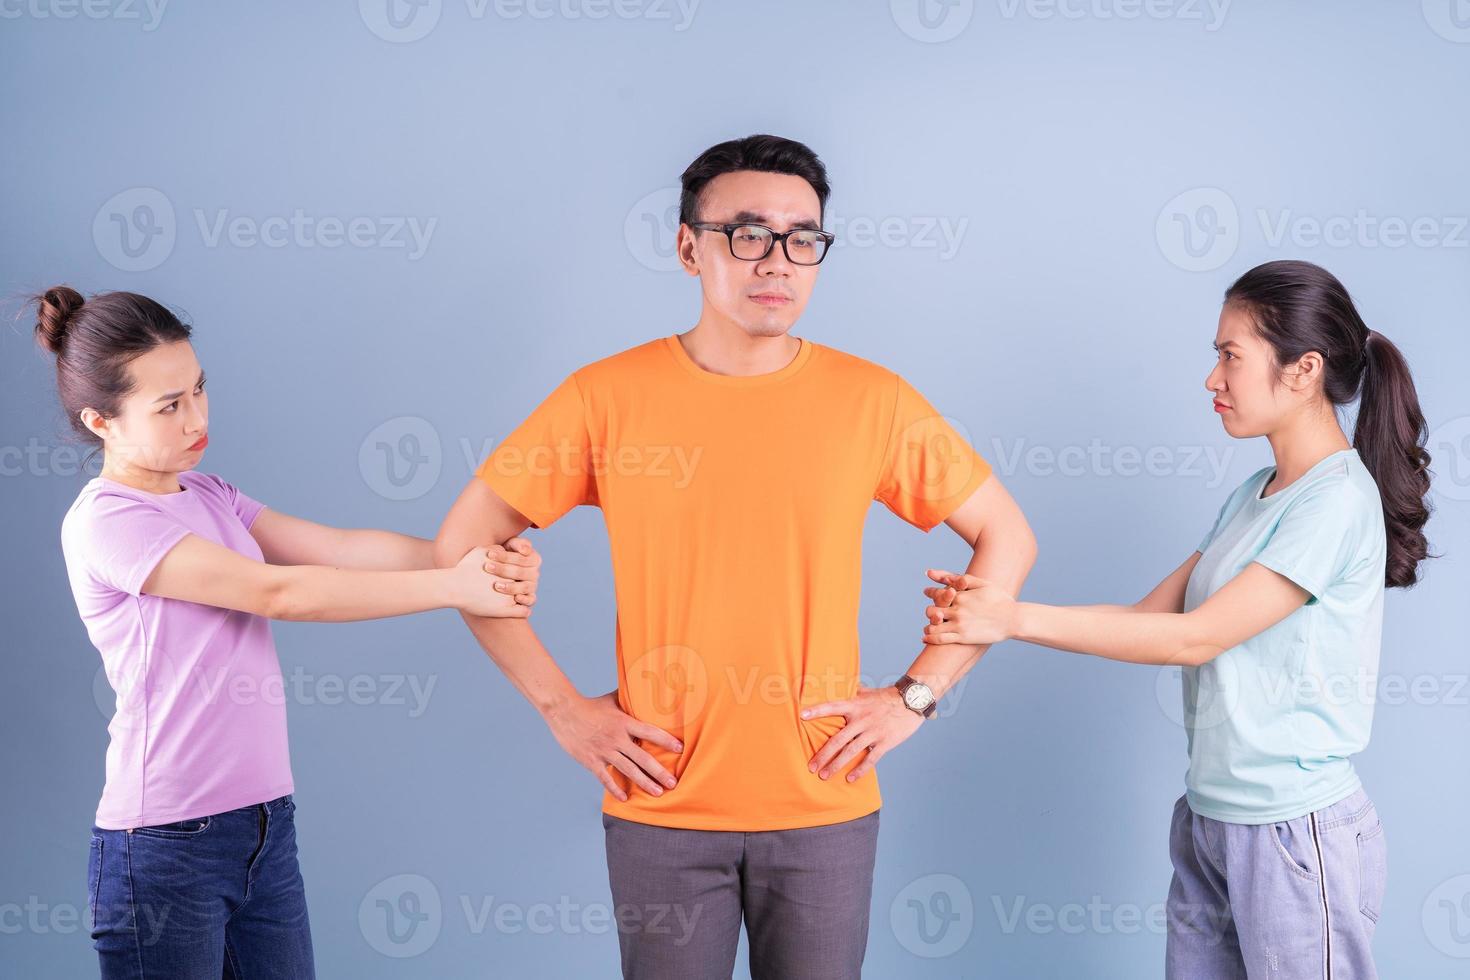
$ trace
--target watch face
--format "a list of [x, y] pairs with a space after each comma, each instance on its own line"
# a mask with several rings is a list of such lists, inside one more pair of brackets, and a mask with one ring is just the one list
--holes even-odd
[[922, 711], [934, 700], [931, 690], [925, 685], [919, 682], [915, 682], [907, 687], [903, 695], [905, 703], [911, 710]]

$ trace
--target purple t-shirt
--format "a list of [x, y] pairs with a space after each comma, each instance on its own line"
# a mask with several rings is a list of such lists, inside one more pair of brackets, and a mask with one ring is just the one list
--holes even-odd
[[258, 561], [264, 556], [248, 529], [264, 506], [214, 475], [188, 470], [179, 474], [180, 492], [155, 495], [98, 476], [85, 485], [62, 521], [61, 541], [76, 604], [116, 695], [116, 712], [110, 724], [105, 785], [96, 815], [98, 828], [124, 829], [201, 817], [272, 799], [294, 791], [288, 753], [284, 687], [268, 619], [254, 614], [140, 593], [141, 586], [163, 556], [190, 532]]

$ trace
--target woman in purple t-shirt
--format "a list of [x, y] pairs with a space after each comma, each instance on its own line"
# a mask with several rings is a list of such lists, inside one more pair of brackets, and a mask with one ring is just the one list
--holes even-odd
[[62, 522], [61, 539], [75, 602], [117, 697], [106, 760], [106, 781], [93, 826], [88, 874], [89, 925], [104, 977], [312, 977], [311, 939], [297, 858], [282, 679], [268, 619], [351, 622], [448, 607], [483, 617], [526, 617], [534, 603], [540, 558], [524, 539], [472, 550], [453, 568], [435, 568], [432, 541], [382, 531], [333, 529], [268, 509], [219, 477], [196, 470], [208, 441], [208, 399], [188, 327], [154, 300], [124, 291], [84, 297], [60, 285], [38, 297], [37, 338], [57, 359], [57, 388], [72, 428], [103, 451], [102, 473], [84, 486]]

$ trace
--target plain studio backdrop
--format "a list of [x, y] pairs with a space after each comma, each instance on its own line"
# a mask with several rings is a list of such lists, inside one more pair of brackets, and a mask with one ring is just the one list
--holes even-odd
[[[572, 369], [696, 322], [700, 292], [672, 263], [678, 173], [709, 144], [761, 131], [803, 140], [826, 161], [834, 187], [826, 225], [839, 236], [796, 333], [898, 370], [966, 431], [1024, 508], [1041, 546], [1025, 597], [1058, 603], [1134, 602], [1191, 553], [1232, 487], [1271, 459], [1266, 443], [1228, 438], [1204, 388], [1222, 289], [1253, 264], [1303, 258], [1331, 269], [1411, 363], [1431, 428], [1437, 485], [1424, 582], [1389, 593], [1373, 742], [1357, 763], [1387, 827], [1391, 875], [1376, 947], [1385, 977], [1447, 980], [1470, 971], [1470, 694], [1465, 617], [1470, 539], [1470, 239], [1463, 98], [1470, 80], [1470, 9], [1462, 2], [1044, 0], [736, 3], [706, 0], [442, 0], [224, 5], [134, 0], [0, 0], [0, 76], [5, 86], [0, 284], [8, 303], [55, 283], [148, 293], [187, 315], [211, 385], [211, 444], [202, 465], [281, 511], [344, 526], [378, 526], [430, 537], [479, 460]], [[386, 622], [275, 625], [285, 687], [289, 717], [302, 862], [321, 976], [612, 978], [618, 955], [594, 778], [571, 761], [450, 611]], [[884, 803], [866, 969], [872, 977], [1137, 978], [1161, 974], [1168, 821], [1186, 766], [1178, 671], [1115, 664], [1010, 642], [993, 648], [931, 723], [880, 764]], [[49, 367], [24, 312], [1, 333], [0, 466], [5, 684], [0, 684], [0, 974], [76, 978], [96, 971], [84, 921], [88, 830], [101, 788], [111, 692], [70, 597], [58, 538], [60, 519], [89, 474], [65, 434]], [[584, 694], [614, 686], [612, 582], [602, 515], [583, 507], [533, 539], [547, 559], [534, 624]], [[962, 566], [966, 548], [947, 528], [922, 535], [875, 504], [865, 543], [861, 633], [868, 682], [890, 682], [918, 652], [925, 566]]]

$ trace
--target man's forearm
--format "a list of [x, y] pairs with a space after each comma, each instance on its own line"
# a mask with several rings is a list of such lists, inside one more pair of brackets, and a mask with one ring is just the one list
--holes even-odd
[[[555, 706], [577, 696], [577, 691], [539, 640], [528, 620], [485, 618], [461, 612], [462, 617], [481, 647], [526, 699], [545, 717]], [[527, 529], [529, 521], [497, 495], [481, 480], [473, 478], [450, 510], [431, 546], [431, 557], [440, 567], [456, 564], [469, 549], [479, 544], [503, 546]]]
[[480, 645], [523, 696], [544, 716], [560, 704], [580, 695], [536, 635], [528, 620], [487, 618], [461, 613]]
[[[908, 670], [909, 675], [929, 686], [937, 698], [955, 686], [984, 654], [991, 645], [943, 644], [926, 644]], [[997, 538], [983, 537], [978, 541], [965, 574], [992, 581], [1013, 595], [1018, 594], [1032, 566], [1034, 558], [1022, 549], [1008, 546], [1006, 542]]]

